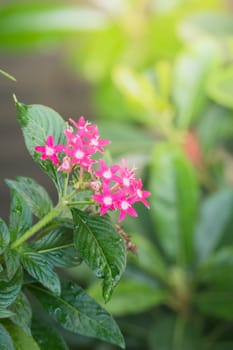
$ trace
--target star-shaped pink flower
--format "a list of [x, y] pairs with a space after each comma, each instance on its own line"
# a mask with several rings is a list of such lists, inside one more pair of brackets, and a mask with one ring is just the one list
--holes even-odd
[[58, 153], [63, 151], [64, 146], [62, 145], [55, 145], [54, 143], [54, 139], [52, 135], [49, 135], [47, 138], [45, 146], [35, 146], [35, 151], [42, 153], [41, 158], [41, 159], [45, 160], [46, 159], [50, 159], [54, 164], [58, 164], [59, 162], [58, 156], [57, 155]]

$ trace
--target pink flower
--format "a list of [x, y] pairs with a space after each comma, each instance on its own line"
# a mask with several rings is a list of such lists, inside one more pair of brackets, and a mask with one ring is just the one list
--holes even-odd
[[65, 156], [62, 161], [61, 165], [58, 168], [59, 171], [69, 172], [68, 173], [72, 170], [71, 159], [70, 157], [66, 156]]
[[128, 169], [128, 168], [124, 159], [122, 162], [123, 163], [123, 167], [120, 167], [119, 165], [119, 183], [124, 191], [130, 193], [128, 194], [133, 194], [134, 192], [134, 185], [136, 180], [135, 177], [135, 173], [134, 169]]
[[150, 206], [146, 198], [150, 196], [152, 194], [148, 191], [146, 191], [142, 189], [142, 181], [141, 179], [137, 179], [136, 182], [135, 193], [134, 197], [135, 201], [137, 201], [141, 202], [148, 208], [150, 208]]
[[104, 160], [100, 159], [99, 161], [100, 169], [95, 171], [94, 173], [97, 177], [102, 178], [102, 179], [105, 184], [109, 184], [112, 181], [118, 181], [118, 177], [119, 176], [115, 175], [119, 168], [119, 166], [118, 165], [114, 165], [110, 167], [108, 167]]
[[105, 146], [109, 144], [110, 144], [110, 140], [100, 139], [99, 140], [99, 136], [96, 136], [92, 137], [89, 141], [89, 146], [93, 148], [94, 152], [98, 152], [97, 151], [101, 153], [104, 153], [104, 149], [103, 146]]
[[84, 117], [83, 116], [79, 118], [78, 122], [76, 122], [72, 119], [71, 118], [69, 119], [70, 123], [72, 123], [76, 128], [79, 135], [79, 136], [84, 137], [90, 138], [90, 137], [95, 134], [99, 135], [97, 126], [93, 125], [87, 121], [86, 121]]
[[138, 215], [136, 211], [132, 206], [133, 203], [135, 202], [133, 198], [126, 198], [124, 194], [120, 194], [122, 195], [119, 195], [118, 202], [117, 200], [116, 207], [120, 210], [119, 219], [117, 220], [121, 221], [124, 220], [127, 214], [133, 216], [133, 217], [137, 217]]
[[94, 194], [92, 197], [93, 199], [101, 205], [100, 211], [100, 215], [102, 215], [106, 214], [108, 210], [114, 210], [114, 206], [116, 201], [116, 195], [111, 193], [110, 187], [104, 186], [101, 194]]
[[64, 146], [62, 145], [55, 145], [54, 143], [54, 139], [52, 135], [49, 135], [47, 138], [45, 146], [35, 146], [35, 151], [42, 153], [41, 158], [42, 159], [49, 159], [53, 162], [51, 163], [58, 164], [59, 162], [59, 160], [57, 156], [58, 153], [63, 151]]

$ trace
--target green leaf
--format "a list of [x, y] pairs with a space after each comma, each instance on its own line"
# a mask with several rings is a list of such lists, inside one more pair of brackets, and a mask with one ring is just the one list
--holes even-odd
[[17, 271], [19, 267], [20, 262], [19, 259], [19, 253], [15, 250], [11, 249], [7, 249], [4, 253], [4, 256], [6, 268], [8, 279], [11, 280]]
[[151, 192], [150, 204], [151, 202], [151, 214], [157, 228], [157, 233], [159, 237], [162, 247], [167, 255], [174, 260], [178, 260], [181, 264], [192, 263], [194, 256], [193, 237], [196, 220], [198, 193], [197, 183], [194, 171], [191, 165], [178, 147], [168, 143], [164, 143], [156, 146], [153, 152], [151, 166], [149, 185], [149, 189]]
[[208, 82], [207, 89], [208, 96], [213, 100], [219, 104], [232, 109], [233, 107], [232, 97], [233, 89], [233, 70], [232, 65], [228, 67], [220, 70], [216, 70], [215, 74], [213, 74], [210, 78]]
[[140, 281], [136, 279], [131, 278], [123, 279], [116, 288], [114, 292], [114, 296], [105, 306], [101, 297], [99, 282], [94, 284], [88, 289], [90, 296], [94, 298], [99, 304], [106, 308], [106, 310], [115, 316], [123, 316], [132, 314], [136, 314], [141, 312], [146, 311], [156, 306], [161, 304], [165, 301], [167, 297], [166, 292], [155, 285], [151, 285], [145, 281]]
[[74, 242], [80, 256], [95, 273], [97, 277], [103, 278], [103, 294], [105, 301], [108, 301], [114, 288], [118, 282], [125, 269], [126, 263], [126, 250], [123, 240], [113, 226], [110, 219], [107, 215], [101, 217], [98, 215], [89, 215], [77, 209], [72, 209], [72, 211], [74, 222]]
[[24, 293], [20, 293], [17, 297], [15, 301], [11, 304], [10, 309], [10, 310], [14, 313], [10, 320], [15, 324], [22, 328], [25, 333], [27, 334], [31, 334], [31, 323], [32, 313], [31, 306], [25, 294]]
[[99, 305], [90, 297], [76, 284], [72, 282], [67, 282], [62, 284], [62, 292], [60, 297], [52, 295], [50, 292], [34, 285], [31, 286], [30, 289], [50, 315], [52, 317], [64, 328], [72, 332], [106, 341], [117, 345], [123, 348], [124, 346], [124, 341], [120, 331], [117, 325], [109, 313]]
[[185, 20], [182, 24], [182, 31], [188, 33], [192, 33], [193, 38], [199, 37], [205, 35], [210, 35], [214, 37], [229, 37], [233, 35], [233, 28], [232, 17], [230, 13], [215, 11], [210, 12], [204, 11], [206, 12], [197, 13], [193, 14], [187, 18]]
[[0, 309], [0, 319], [4, 318], [8, 318], [14, 316], [14, 313], [11, 311], [7, 309]]
[[45, 189], [32, 179], [25, 177], [17, 177], [16, 180], [6, 180], [9, 187], [17, 192], [23, 199], [34, 215], [41, 218], [47, 214], [52, 208], [52, 202], [48, 194]]
[[32, 334], [35, 339], [39, 344], [40, 346], [40, 350], [47, 350], [51, 349], [62, 350], [69, 350], [64, 340], [61, 335], [56, 329], [53, 324], [49, 321], [47, 315], [45, 316], [47, 317], [41, 315], [37, 313], [37, 314], [33, 316], [32, 323]]
[[7, 226], [4, 221], [0, 218], [0, 254], [2, 254], [3, 253], [10, 242], [10, 234]]
[[151, 274], [164, 280], [167, 278], [167, 274], [166, 263], [162, 255], [157, 248], [153, 242], [149, 240], [144, 236], [134, 233], [132, 238], [133, 242], [137, 247], [137, 254], [133, 256], [130, 256], [130, 262], [147, 272]]
[[222, 289], [228, 290], [233, 287], [232, 275], [233, 275], [233, 246], [220, 249], [214, 253], [208, 258], [203, 261], [200, 265], [196, 276], [200, 282], [204, 283], [205, 285], [208, 284], [208, 286], [219, 289], [224, 290]]
[[64, 175], [62, 172], [58, 172], [56, 167], [52, 164], [50, 160], [41, 160], [39, 154], [35, 151], [34, 147], [40, 145], [45, 145], [47, 137], [50, 135], [53, 135], [55, 144], [65, 144], [65, 138], [64, 131], [66, 127], [65, 122], [59, 114], [52, 109], [48, 107], [40, 105], [27, 105], [17, 102], [16, 104], [18, 112], [18, 119], [22, 128], [26, 146], [30, 154], [33, 158], [41, 167], [52, 179], [57, 187], [60, 194], [63, 187]]
[[11, 237], [11, 241], [14, 241], [30, 228], [32, 225], [32, 214], [28, 206], [18, 192], [12, 189], [11, 192], [11, 201], [10, 212], [9, 225], [9, 229]]
[[149, 349], [154, 350], [179, 350], [183, 349], [192, 350], [203, 350], [203, 344], [199, 330], [195, 327], [187, 323], [182, 319], [167, 315], [160, 318], [158, 320], [152, 327], [150, 331], [149, 342]]
[[0, 39], [1, 47], [11, 49], [28, 48], [32, 49], [35, 46], [41, 49], [44, 45], [50, 47], [51, 43], [61, 43], [61, 39], [70, 38], [71, 35], [84, 30], [90, 31], [99, 30], [106, 26], [108, 22], [108, 17], [101, 11], [89, 7], [79, 6], [68, 6], [48, 3], [46, 2], [36, 2], [31, 3], [20, 3], [6, 4], [0, 8]]
[[0, 308], [5, 308], [9, 306], [15, 300], [17, 296], [20, 292], [22, 283], [22, 271], [20, 267], [17, 272], [11, 280], [9, 281], [0, 280]]
[[217, 47], [213, 42], [199, 41], [198, 45], [194, 45], [186, 52], [179, 56], [174, 69], [174, 81], [173, 96], [174, 102], [177, 108], [177, 125], [182, 128], [187, 128], [193, 120], [197, 119], [207, 100], [207, 97], [205, 92], [207, 80], [216, 61], [217, 53]]
[[62, 267], [68, 267], [77, 266], [81, 261], [77, 254], [77, 251], [74, 246], [73, 239], [73, 230], [68, 227], [60, 227], [53, 230], [40, 239], [36, 241], [32, 244], [32, 248], [38, 252], [38, 253], [43, 254], [50, 263], [55, 266]]
[[218, 317], [229, 320], [233, 320], [233, 297], [232, 288], [228, 290], [213, 290], [213, 288], [209, 291], [199, 293], [196, 297], [194, 301], [197, 306], [201, 312], [207, 315]]
[[233, 124], [232, 111], [221, 106], [211, 103], [204, 112], [197, 126], [198, 130], [198, 135], [202, 148], [205, 152], [212, 151], [215, 146], [215, 148], [222, 144], [224, 140], [227, 140], [233, 137]]
[[78, 266], [81, 262], [82, 261], [77, 254], [77, 250], [75, 249], [74, 245], [70, 246], [60, 248], [58, 246], [57, 248], [45, 253], [42, 252], [43, 256], [44, 255], [51, 265], [58, 267], [64, 268], [68, 268]]
[[51, 266], [46, 258], [41, 254], [31, 251], [26, 251], [21, 254], [21, 259], [23, 266], [27, 272], [44, 286], [50, 290], [54, 293], [59, 295], [60, 293], [60, 281], [58, 275], [52, 270], [52, 266]]
[[[153, 84], [147, 76], [136, 72], [129, 66], [125, 65], [120, 65], [115, 68], [113, 72], [113, 78], [115, 83], [129, 101], [134, 104], [137, 108], [141, 108], [147, 111], [154, 111], [160, 110], [162, 105], [164, 101], [162, 99], [157, 93]], [[150, 113], [144, 113], [144, 122], [148, 125], [153, 125], [155, 122], [153, 118]]]
[[214, 344], [212, 344], [212, 346], [211, 350], [232, 350], [233, 348], [233, 342], [226, 340], [227, 341], [223, 341], [225, 340], [217, 342]]
[[6, 326], [6, 327], [12, 338], [13, 339], [14, 347], [13, 349], [18, 350], [23, 350], [27, 349], [34, 350], [40, 350], [40, 348], [31, 335], [24, 333], [25, 332], [21, 328], [16, 325], [11, 323], [7, 323]]
[[[117, 156], [128, 153], [133, 153], [138, 152], [146, 154], [150, 151], [155, 142], [154, 138], [144, 131], [138, 127], [132, 125], [126, 121], [124, 121], [124, 128], [122, 128], [122, 122], [105, 120], [103, 121], [98, 121], [98, 127], [103, 138], [107, 138], [111, 140], [111, 144], [108, 146], [111, 153], [111, 155]], [[137, 145], [137, 150], [135, 150], [135, 145]]]
[[225, 230], [231, 219], [233, 211], [233, 190], [229, 188], [230, 189], [222, 189], [212, 195], [205, 200], [201, 208], [200, 219], [197, 227], [195, 239], [197, 256], [199, 261], [206, 259], [210, 253], [214, 250], [220, 241], [225, 232]]
[[5, 327], [1, 324], [0, 325], [0, 338], [1, 350], [16, 350], [13, 343], [11, 338], [8, 332]]

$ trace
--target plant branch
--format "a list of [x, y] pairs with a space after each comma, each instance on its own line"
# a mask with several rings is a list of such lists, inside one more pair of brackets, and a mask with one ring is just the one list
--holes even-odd
[[11, 248], [13, 249], [19, 247], [19, 246], [30, 238], [37, 232], [50, 222], [53, 218], [55, 218], [64, 207], [64, 205], [63, 201], [60, 201], [52, 210], [34, 225], [29, 229], [20, 237], [15, 241], [12, 243]]

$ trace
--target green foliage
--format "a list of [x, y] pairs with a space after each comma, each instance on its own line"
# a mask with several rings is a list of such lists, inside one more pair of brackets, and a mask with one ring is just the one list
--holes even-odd
[[74, 221], [74, 241], [76, 248], [79, 252], [80, 256], [95, 273], [97, 277], [103, 277], [103, 295], [106, 302], [109, 300], [113, 290], [125, 269], [126, 259], [125, 245], [123, 240], [116, 231], [112, 224], [107, 216], [101, 217], [94, 215], [90, 216], [76, 209], [72, 210]]
[[19, 177], [15, 180], [8, 180], [6, 181], [9, 187], [13, 190], [15, 190], [24, 201], [29, 208], [32, 213], [39, 218], [41, 218], [52, 209], [52, 202], [47, 193], [45, 189], [33, 180], [29, 178]]
[[[103, 294], [106, 300], [109, 300], [113, 291], [125, 269], [126, 261], [126, 253], [125, 242], [115, 228], [109, 217], [104, 217], [87, 212], [86, 197], [90, 198], [90, 194], [87, 190], [78, 195], [76, 190], [71, 193], [71, 186], [64, 182], [66, 174], [57, 171], [52, 162], [47, 161], [43, 162], [34, 150], [34, 146], [45, 144], [47, 137], [53, 134], [57, 143], [64, 143], [64, 130], [65, 122], [56, 112], [47, 107], [35, 105], [27, 106], [17, 101], [18, 117], [28, 150], [32, 157], [54, 182], [58, 190], [58, 204], [54, 206], [46, 190], [32, 179], [24, 177], [18, 177], [14, 180], [5, 181], [11, 190], [12, 199], [9, 220], [9, 226], [0, 218], [0, 320], [0, 349], [19, 350], [29, 349], [36, 350], [54, 347], [63, 350], [68, 349], [66, 342], [56, 329], [58, 325], [71, 332], [102, 340], [124, 348], [124, 339], [118, 326], [109, 313], [86, 294], [84, 290], [76, 283], [64, 281], [64, 269], [79, 265], [83, 259], [97, 277], [103, 279]], [[51, 327], [45, 327], [45, 318], [47, 323], [48, 314], [55, 321], [50, 321]], [[80, 204], [82, 211], [75, 208]], [[74, 201], [70, 202], [73, 195]]]
[[48, 136], [53, 135], [55, 143], [59, 143], [64, 144], [65, 140], [65, 136], [63, 132], [65, 127], [65, 122], [59, 114], [50, 108], [45, 106], [37, 105], [32, 105], [28, 106], [17, 101], [16, 100], [16, 104], [18, 112], [18, 119], [22, 128], [23, 134], [25, 141], [26, 146], [30, 154], [33, 158], [41, 167], [51, 178], [54, 182], [57, 188], [59, 193], [62, 191], [63, 181], [64, 177], [62, 173], [58, 173], [56, 168], [51, 162], [47, 161], [42, 161], [39, 156], [39, 154], [35, 151], [34, 147], [38, 145], [44, 145]]
[[51, 292], [34, 285], [31, 286], [31, 291], [38, 299], [45, 309], [62, 327], [75, 333], [87, 336], [94, 337], [117, 344], [122, 347], [124, 347], [124, 341], [117, 325], [110, 315], [91, 298], [87, 295], [83, 289], [76, 284], [71, 282], [62, 283], [62, 292], [60, 296], [55, 296]]
[[183, 264], [190, 263], [193, 259], [194, 252], [193, 243], [194, 229], [196, 220], [198, 193], [197, 183], [193, 169], [184, 155], [174, 145], [164, 144], [157, 145], [152, 156], [150, 178], [149, 187], [152, 195], [151, 202], [152, 216], [155, 221], [161, 245], [167, 255], [175, 261], [178, 261]]
[[[46, 192], [31, 179], [21, 178], [7, 180], [12, 196], [9, 227], [1, 220], [0, 225], [1, 256], [0, 267], [0, 344], [11, 350], [25, 348], [38, 349], [68, 349], [57, 325], [75, 333], [109, 342], [108, 349], [115, 349], [115, 344], [124, 347], [122, 335], [110, 313], [116, 316], [126, 340], [127, 349], [164, 350], [229, 350], [233, 348], [232, 328], [233, 302], [233, 248], [232, 139], [233, 131], [232, 96], [233, 84], [232, 17], [224, 2], [219, 0], [165, 1], [126, 0], [117, 2], [114, 10], [110, 0], [102, 10], [55, 5], [8, 5], [0, 10], [0, 36], [1, 50], [44, 47], [51, 43], [69, 46], [69, 59], [75, 70], [93, 84], [95, 106], [99, 110], [98, 114], [115, 120], [103, 120], [101, 128], [105, 137], [113, 139], [111, 150], [114, 158], [124, 154], [131, 162], [145, 166], [143, 174], [151, 194], [149, 215], [139, 205], [140, 219], [133, 222], [129, 220], [117, 231], [108, 216], [100, 217], [91, 213], [85, 203], [81, 208], [71, 204], [71, 211], [62, 203], [54, 208]], [[16, 102], [19, 120], [28, 150], [32, 157], [53, 181], [62, 198], [65, 179], [49, 161], [41, 161], [33, 146], [44, 144], [48, 135], [53, 134], [57, 143], [64, 143], [64, 121], [56, 112], [47, 107], [36, 105], [29, 106]], [[76, 266], [74, 275], [79, 279], [79, 264], [83, 261], [96, 278], [102, 278], [102, 284], [94, 282], [87, 290], [93, 299], [75, 282], [60, 282], [60, 269]], [[128, 267], [121, 283], [117, 284], [125, 269], [126, 255], [125, 242], [127, 248], [137, 254], [130, 253]], [[32, 230], [33, 214], [40, 219]], [[39, 302], [29, 304], [27, 294]], [[77, 201], [85, 200], [86, 193], [77, 196]], [[88, 284], [90, 279], [85, 276], [81, 280]], [[104, 304], [111, 296], [114, 288], [114, 296], [108, 303]], [[89, 348], [96, 349], [96, 343], [92, 342]], [[82, 343], [78, 337], [77, 348]]]

